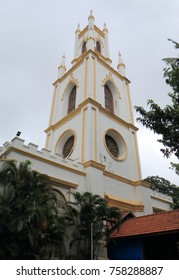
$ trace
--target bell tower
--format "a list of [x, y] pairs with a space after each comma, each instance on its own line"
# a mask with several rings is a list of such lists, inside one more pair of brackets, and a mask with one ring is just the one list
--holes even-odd
[[111, 66], [112, 61], [109, 56], [108, 31], [105, 23], [103, 30], [99, 29], [94, 23], [95, 20], [91, 10], [88, 20], [88, 25], [81, 31], [79, 24], [75, 33], [75, 43], [74, 58], [72, 61], [72, 66], [67, 72], [65, 65], [65, 56], [63, 55], [58, 71], [58, 78], [54, 83], [54, 93], [49, 126], [46, 130], [47, 135], [46, 144], [46, 148], [52, 151], [53, 154], [60, 154], [64, 159], [69, 158], [80, 161], [84, 165], [92, 164], [104, 165], [107, 171], [118, 174], [130, 180], [140, 180], [141, 176], [139, 159], [136, 136], [137, 128], [134, 126], [130, 98], [129, 86], [130, 82], [125, 75], [125, 65], [119, 52], [117, 70]]
[[82, 193], [87, 191], [105, 198], [109, 206], [116, 206], [123, 210], [130, 210], [137, 215], [150, 214], [154, 211], [163, 211], [170, 210], [171, 200], [151, 190], [148, 184], [142, 181], [138, 148], [136, 134], [138, 129], [134, 125], [130, 98], [129, 81], [125, 73], [125, 65], [120, 52], [118, 56], [118, 62], [116, 68], [112, 66], [108, 42], [108, 30], [105, 23], [102, 29], [96, 27], [94, 17], [91, 10], [87, 26], [81, 30], [78, 24], [75, 34], [75, 40], [74, 55], [71, 68], [66, 70], [65, 59], [63, 54], [58, 70], [58, 76], [53, 84], [54, 90], [49, 125], [46, 131], [46, 147], [38, 151], [38, 145], [31, 143], [25, 145], [23, 139], [16, 137], [10, 142], [6, 142], [0, 149], [0, 159], [15, 159], [20, 162], [29, 159], [32, 163], [32, 168], [49, 176], [54, 188], [66, 201], [71, 200], [71, 193], [77, 191]]

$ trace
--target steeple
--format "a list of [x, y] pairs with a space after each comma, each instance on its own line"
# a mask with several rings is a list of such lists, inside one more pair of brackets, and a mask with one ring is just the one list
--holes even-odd
[[95, 19], [91, 9], [88, 19], [88, 24], [81, 32], [80, 27], [80, 25], [77, 26], [77, 29], [75, 33], [75, 45], [74, 58], [72, 62], [72, 64], [76, 63], [84, 53], [86, 51], [92, 50], [93, 51], [97, 53], [99, 57], [107, 63], [111, 63], [109, 56], [108, 34], [108, 30], [105, 22], [103, 29], [98, 28], [94, 23]]
[[58, 68], [58, 78], [60, 78], [64, 75], [66, 71], [65, 62], [65, 54], [63, 54], [61, 61], [61, 63], [59, 67]]
[[91, 9], [90, 14], [88, 18], [88, 30], [93, 30], [94, 28], [94, 24], [95, 18], [94, 18], [92, 10]]
[[105, 22], [104, 24], [103, 31], [105, 35], [105, 55], [108, 59], [109, 57], [109, 51], [108, 36], [108, 30]]
[[79, 35], [81, 31], [80, 28], [80, 23], [79, 25], [78, 23], [77, 28], [75, 32], [75, 43], [74, 54], [74, 58], [78, 57], [78, 53], [80, 51], [78, 50], [79, 46], [78, 45]]
[[[125, 75], [125, 64], [119, 51], [117, 70], [110, 65], [111, 61], [109, 57], [108, 38], [108, 30], [105, 23], [102, 30], [94, 24], [94, 17], [91, 10], [87, 25], [81, 30], [78, 24], [75, 34], [75, 54], [72, 67], [66, 71], [65, 62], [65, 56], [63, 55], [59, 69], [59, 77], [54, 83], [54, 91], [49, 125], [45, 132], [47, 133], [45, 151], [50, 156], [43, 161], [43, 165], [47, 160], [49, 168], [47, 169], [53, 178], [55, 173], [59, 179], [53, 182], [59, 182], [64, 193], [67, 193], [66, 188], [66, 183], [71, 188], [76, 188], [80, 192], [88, 191], [106, 198], [107, 202], [112, 206], [117, 206], [121, 209], [133, 211], [138, 215], [145, 213], [152, 213], [152, 204], [148, 201], [154, 200], [153, 204], [157, 209], [156, 196], [151, 194], [150, 187], [146, 189], [144, 184], [141, 180], [141, 174], [140, 163], [136, 132], [138, 130], [133, 121], [132, 107], [130, 97], [129, 81]], [[163, 208], [167, 210], [169, 205], [167, 201], [167, 206]], [[161, 198], [158, 205], [161, 206]]]
[[118, 57], [118, 63], [117, 68], [119, 73], [123, 76], [125, 76], [125, 65], [123, 61], [122, 56], [119, 50]]
[[87, 40], [87, 49], [91, 49], [93, 50], [95, 46], [94, 43], [95, 36], [94, 29], [94, 19], [95, 21], [93, 14], [91, 9], [90, 14], [88, 18], [88, 34], [86, 42]]

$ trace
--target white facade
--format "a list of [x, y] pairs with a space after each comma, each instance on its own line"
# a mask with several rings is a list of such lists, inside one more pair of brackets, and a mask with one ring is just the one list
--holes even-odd
[[117, 70], [111, 67], [111, 61], [109, 57], [108, 36], [108, 31], [105, 24], [103, 31], [94, 25], [94, 18], [91, 11], [88, 21], [88, 25], [81, 31], [79, 25], [76, 31], [74, 58], [72, 62], [72, 67], [66, 72], [65, 59], [63, 55], [61, 64], [58, 69], [58, 78], [54, 83], [54, 93], [50, 118], [49, 125], [45, 132], [47, 136], [45, 148], [39, 151], [37, 146], [31, 143], [27, 146], [24, 145], [24, 141], [17, 137], [10, 142], [6, 142], [0, 150], [0, 158], [5, 160], [10, 159], [14, 159], [21, 161], [28, 159], [32, 162], [32, 167], [40, 172], [45, 173], [49, 175], [54, 185], [63, 195], [66, 200], [70, 200], [70, 193], [75, 190], [82, 192], [87, 191], [98, 194], [107, 199], [110, 206], [114, 205], [124, 210], [131, 210], [137, 215], [151, 214], [153, 209], [166, 210], [170, 210], [171, 199], [163, 195], [154, 193], [147, 184], [141, 181], [141, 172], [140, 163], [136, 133], [138, 129], [134, 125], [131, 106], [129, 86], [130, 82], [125, 75], [125, 66], [119, 53]]

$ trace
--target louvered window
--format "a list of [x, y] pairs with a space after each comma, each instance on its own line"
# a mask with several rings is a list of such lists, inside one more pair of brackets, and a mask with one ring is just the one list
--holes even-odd
[[76, 102], [76, 86], [74, 86], [70, 94], [68, 104], [68, 113], [72, 112], [75, 108]]
[[72, 136], [68, 138], [64, 145], [62, 152], [63, 158], [65, 158], [70, 155], [71, 152], [74, 144], [74, 136]]
[[120, 157], [119, 156], [119, 150], [118, 146], [116, 142], [111, 136], [107, 135], [105, 135], [105, 139], [107, 147], [110, 153], [116, 158]]
[[83, 42], [82, 49], [82, 53], [86, 51], [86, 42]]
[[113, 105], [113, 96], [108, 86], [106, 84], [104, 89], [105, 91], [105, 108], [109, 111], [113, 113], [114, 112]]
[[96, 49], [100, 54], [101, 52], [101, 46], [98, 40], [96, 43]]

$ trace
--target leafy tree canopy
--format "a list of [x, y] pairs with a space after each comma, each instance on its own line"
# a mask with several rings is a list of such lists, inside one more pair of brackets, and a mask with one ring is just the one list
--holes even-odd
[[57, 246], [64, 233], [64, 226], [62, 221], [57, 212], [57, 200], [50, 183], [49, 177], [30, 169], [30, 161], [23, 162], [18, 165], [13, 161], [6, 161], [1, 165], [0, 172], [0, 259], [40, 259], [44, 257], [49, 257], [44, 255], [49, 244], [55, 243]]
[[[167, 158], [172, 154], [179, 158], [179, 102], [179, 58], [166, 58], [162, 60], [164, 60], [167, 66], [164, 70], [164, 77], [167, 84], [171, 86], [172, 90], [173, 91], [168, 94], [171, 99], [171, 105], [166, 105], [163, 109], [157, 104], [152, 100], [148, 100], [146, 104], [150, 107], [150, 111], [146, 111], [143, 107], [139, 106], [135, 106], [135, 110], [140, 113], [141, 116], [137, 118], [137, 121], [154, 132], [162, 136], [158, 141], [163, 144], [164, 148], [160, 149]], [[175, 169], [177, 174], [179, 174], [179, 163], [173, 163], [171, 168]], [[179, 47], [179, 43], [171, 40], [177, 50]]]

